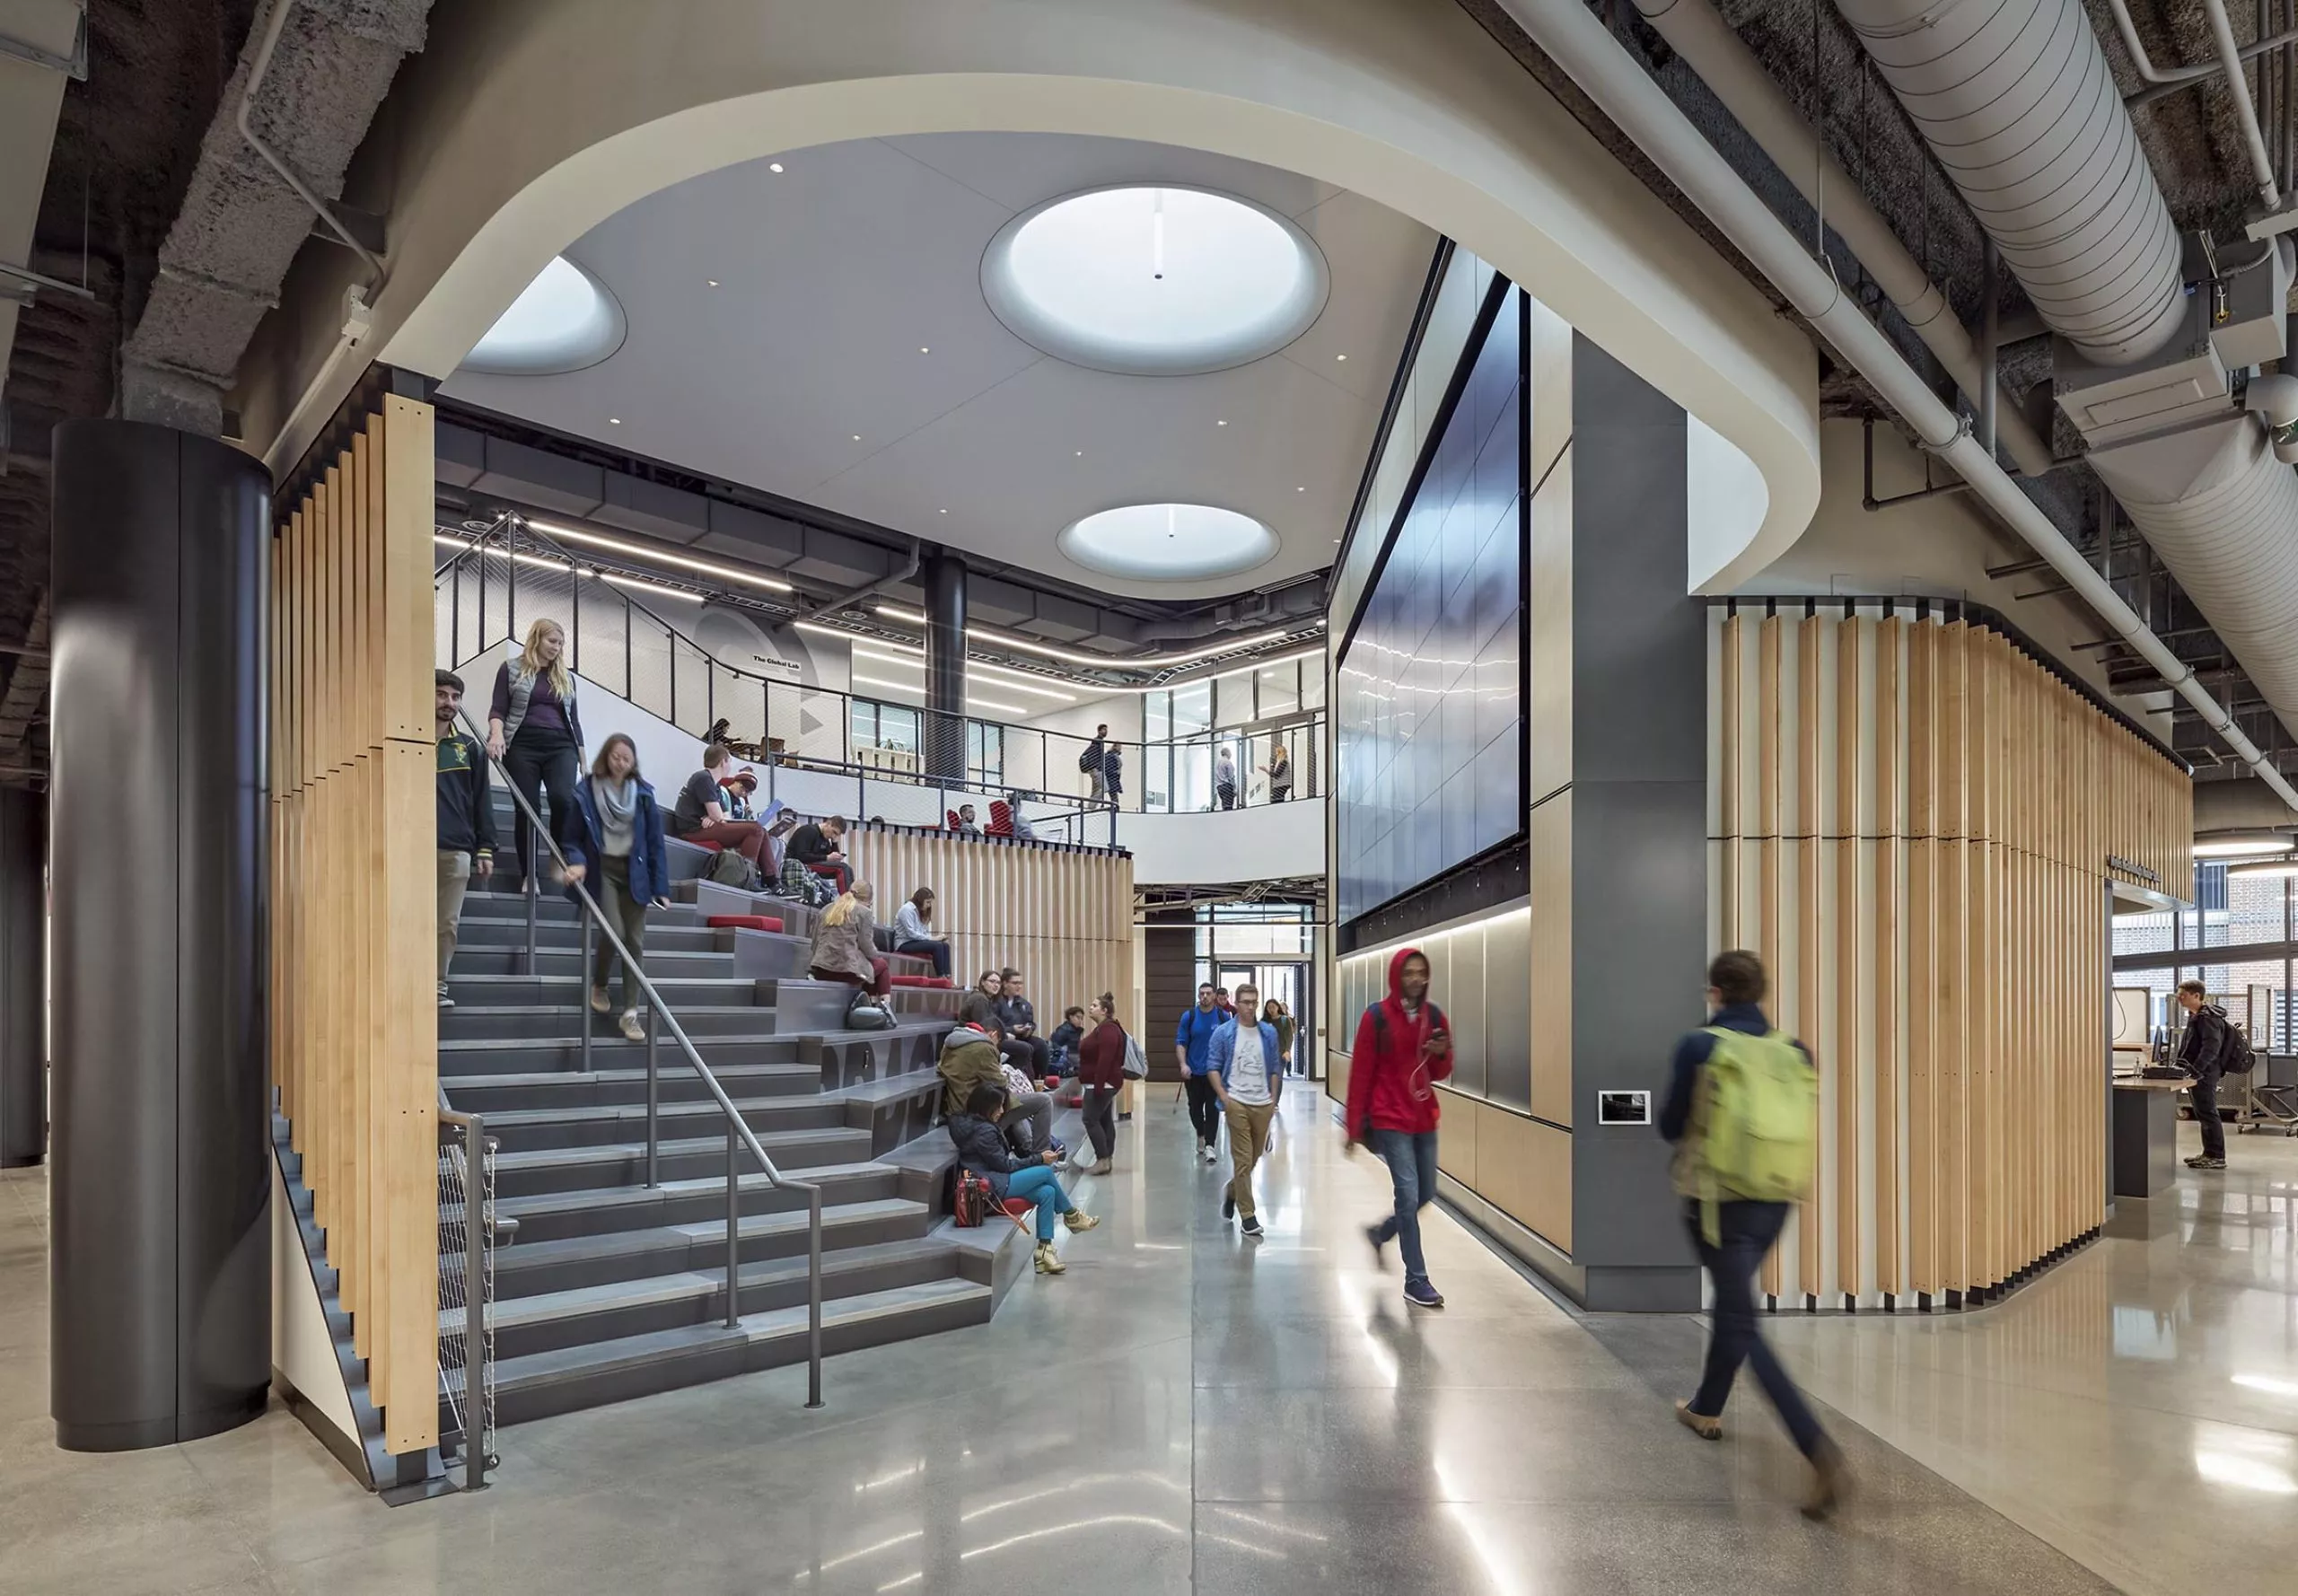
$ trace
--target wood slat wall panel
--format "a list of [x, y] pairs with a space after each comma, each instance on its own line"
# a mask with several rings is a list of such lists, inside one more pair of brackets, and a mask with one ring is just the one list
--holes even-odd
[[1751, 920], [1778, 992], [1774, 1018], [1821, 1050], [1820, 1180], [1799, 1212], [1794, 1242], [1766, 1261], [1765, 1291], [1876, 1305], [1912, 1290], [1943, 1300], [1985, 1298], [2102, 1221], [2107, 857], [2127, 858], [2175, 883], [2191, 845], [2192, 791], [2185, 775], [2000, 636], [1962, 622], [1812, 607], [1806, 613], [1725, 618], [1715, 628], [1716, 929], [1727, 943]]
[[273, 1021], [270, 1067], [321, 1227], [392, 1453], [417, 1452], [437, 1443], [436, 1044], [430, 990], [435, 978], [434, 757], [431, 720], [433, 421], [430, 406], [394, 398], [351, 419], [347, 442], [284, 511], [275, 541], [271, 614]]

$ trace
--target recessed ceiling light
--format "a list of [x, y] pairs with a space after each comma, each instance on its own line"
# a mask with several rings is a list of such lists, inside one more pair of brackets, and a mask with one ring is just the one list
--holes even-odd
[[706, 279], [706, 285], [714, 289], [720, 286], [720, 281], [716, 279]]
[[1085, 452], [1081, 449], [1074, 452], [1076, 456], [1082, 458]]
[[1346, 353], [1336, 355], [1335, 359], [1339, 362], [1346, 362], [1348, 357]]
[[852, 441], [858, 443], [862, 441], [862, 434], [852, 434]]
[[938, 513], [946, 515], [949, 512], [945, 507], [939, 509]]
[[769, 162], [769, 171], [778, 174], [783, 172], [785, 169], [782, 163], [778, 162]]
[[1220, 419], [1215, 422], [1217, 426], [1225, 427], [1228, 424], [1225, 419]]
[[1296, 487], [1296, 492], [1301, 493], [1305, 493], [1305, 486]]
[[1225, 370], [1264, 357], [1293, 342], [1316, 321], [1329, 292], [1325, 258], [1307, 234], [1289, 220], [1249, 200], [1190, 187], [1126, 186], [1089, 191], [1049, 201], [1012, 220], [993, 241], [981, 267], [985, 298], [1002, 321], [1026, 342], [1072, 364], [1128, 374], [1167, 375]]
[[919, 351], [921, 355], [930, 354], [930, 346], [920, 346]]
[[609, 419], [610, 425], [618, 425], [622, 424], [621, 418], [618, 417], [610, 417]]
[[598, 279], [564, 257], [554, 257], [499, 317], [461, 362], [464, 370], [497, 374], [531, 375], [571, 373], [597, 364], [613, 355], [627, 336], [627, 322], [618, 303]]
[[1274, 556], [1279, 544], [1276, 533], [1264, 523], [1237, 512], [1202, 504], [1150, 504], [1122, 506], [1084, 517], [1061, 531], [1057, 544], [1076, 564], [1106, 574], [1146, 581], [1183, 581], [1227, 574], [1257, 567]]

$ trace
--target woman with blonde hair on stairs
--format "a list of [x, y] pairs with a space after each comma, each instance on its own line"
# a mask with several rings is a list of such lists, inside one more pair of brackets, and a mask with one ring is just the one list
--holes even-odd
[[[563, 853], [580, 844], [575, 788], [580, 772], [583, 738], [576, 706], [574, 680], [565, 662], [565, 632], [556, 619], [538, 618], [529, 627], [522, 652], [506, 659], [499, 668], [490, 703], [487, 746], [489, 755], [502, 762], [511, 782], [539, 820], [548, 791], [549, 826]], [[515, 825], [522, 881], [533, 873], [537, 843], [522, 817]]]
[[857, 880], [824, 911], [817, 923], [810, 957], [810, 970], [815, 979], [842, 982], [883, 998], [890, 990], [889, 960], [876, 952], [873, 908], [873, 889], [869, 881]]

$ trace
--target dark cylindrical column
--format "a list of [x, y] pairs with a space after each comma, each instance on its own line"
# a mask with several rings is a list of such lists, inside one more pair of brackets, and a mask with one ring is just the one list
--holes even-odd
[[53, 1171], [51, 1178], [52, 1411], [62, 1447], [118, 1451], [185, 1441], [232, 1427], [262, 1411], [270, 1361], [266, 973], [265, 609], [269, 542], [270, 485], [261, 464], [222, 443], [150, 425], [75, 420], [54, 434], [52, 624]]
[[929, 774], [943, 782], [960, 782], [965, 775], [966, 633], [967, 568], [960, 557], [943, 551], [926, 558], [922, 567], [925, 617], [925, 695], [928, 726]]
[[0, 1168], [23, 1167], [40, 1163], [45, 1153], [45, 1039], [44, 943], [47, 802], [45, 794], [21, 788], [0, 789]]

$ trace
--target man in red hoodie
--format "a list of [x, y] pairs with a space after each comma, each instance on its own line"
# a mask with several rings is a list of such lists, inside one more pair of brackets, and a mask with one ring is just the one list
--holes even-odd
[[1399, 1239], [1406, 1270], [1405, 1298], [1416, 1307], [1441, 1308], [1444, 1300], [1427, 1278], [1417, 1212], [1436, 1195], [1438, 1105], [1432, 1085], [1452, 1074], [1452, 1040], [1443, 1012], [1427, 998], [1431, 965], [1420, 950], [1399, 949], [1390, 962], [1387, 999], [1368, 1007], [1360, 1020], [1352, 1053], [1344, 1121], [1349, 1146], [1368, 1144], [1388, 1166], [1393, 1184], [1394, 1214], [1365, 1232], [1378, 1261], [1385, 1263], [1385, 1243]]

